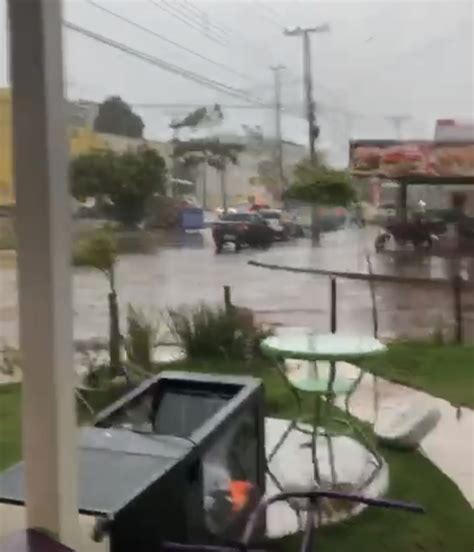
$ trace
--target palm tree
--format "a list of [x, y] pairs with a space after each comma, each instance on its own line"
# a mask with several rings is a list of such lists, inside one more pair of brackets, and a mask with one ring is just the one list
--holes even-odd
[[189, 167], [204, 164], [212, 167], [218, 172], [220, 176], [222, 200], [222, 205], [225, 211], [227, 210], [226, 168], [230, 164], [236, 165], [238, 162], [238, 155], [244, 148], [243, 144], [231, 143], [223, 143], [218, 140], [192, 140], [187, 142], [175, 142], [174, 147], [174, 156], [180, 160], [184, 165]]

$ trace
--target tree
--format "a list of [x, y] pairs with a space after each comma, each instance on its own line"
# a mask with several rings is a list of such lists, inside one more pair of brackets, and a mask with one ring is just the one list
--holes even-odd
[[223, 209], [227, 210], [226, 169], [229, 164], [237, 165], [238, 161], [238, 155], [244, 148], [243, 144], [231, 143], [223, 143], [216, 139], [214, 140], [193, 140], [186, 142], [175, 141], [173, 155], [185, 165], [190, 167], [199, 165], [204, 163], [214, 168], [220, 174]]
[[356, 198], [355, 191], [351, 183], [349, 172], [332, 169], [319, 159], [317, 163], [305, 160], [296, 165], [294, 172], [294, 184], [289, 188], [285, 194], [285, 199], [296, 199], [313, 205], [312, 214], [312, 236], [315, 243], [319, 243], [321, 229], [319, 212], [318, 207], [325, 206], [347, 206]]
[[117, 245], [116, 241], [110, 232], [106, 229], [101, 229], [80, 240], [74, 252], [73, 264], [77, 266], [86, 266], [94, 268], [102, 272], [107, 279], [110, 287], [108, 295], [109, 321], [109, 345], [110, 367], [111, 374], [114, 376], [123, 371], [120, 352], [121, 340], [119, 311], [115, 281], [115, 268], [118, 257]]
[[98, 113], [94, 122], [94, 131], [136, 138], [143, 138], [144, 123], [140, 116], [134, 113], [129, 105], [118, 96], [112, 96], [105, 99], [103, 103], [99, 105]]
[[153, 149], [143, 148], [135, 152], [116, 153], [109, 150], [105, 151], [94, 151], [79, 156], [71, 161], [71, 171], [72, 193], [74, 197], [81, 200], [87, 197], [93, 197], [108, 210], [113, 218], [125, 225], [133, 227], [144, 219], [147, 201], [156, 193], [165, 193], [166, 168], [164, 159]]
[[346, 206], [355, 200], [355, 191], [352, 185], [350, 176], [347, 171], [337, 170], [331, 168], [324, 164], [317, 165], [305, 160], [296, 165], [294, 172], [294, 183], [288, 190], [284, 196], [288, 199], [295, 199], [321, 206]]

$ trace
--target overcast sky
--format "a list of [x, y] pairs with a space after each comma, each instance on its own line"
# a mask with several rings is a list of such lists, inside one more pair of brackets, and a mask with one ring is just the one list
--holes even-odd
[[[348, 137], [396, 137], [391, 115], [405, 115], [411, 118], [403, 124], [403, 138], [431, 138], [435, 118], [472, 117], [474, 92], [473, 2], [452, 0], [344, 1], [296, 1], [291, 2], [163, 0], [92, 0], [100, 5], [153, 31], [199, 55], [194, 55], [128, 24], [99, 9], [86, 0], [67, 0], [64, 5], [64, 17], [67, 21], [225, 85], [244, 90], [255, 100], [271, 101], [273, 95], [271, 65], [283, 64], [286, 68], [283, 74], [283, 100], [287, 107], [283, 123], [284, 134], [289, 139], [304, 141], [306, 136], [304, 122], [297, 116], [302, 114], [302, 63], [301, 38], [283, 36], [283, 26], [312, 26], [327, 22], [332, 26], [329, 33], [312, 35], [314, 89], [322, 130], [321, 142], [338, 162], [343, 158]], [[67, 92], [70, 98], [101, 100], [107, 95], [118, 94], [131, 103], [246, 104], [243, 100], [209, 89], [66, 29], [64, 33]], [[188, 108], [139, 108], [145, 121], [147, 137], [167, 137], [170, 118], [187, 113]], [[273, 116], [270, 110], [238, 110], [224, 109], [228, 127], [237, 129], [241, 123], [261, 125], [268, 136], [273, 132]], [[0, 0], [0, 86], [7, 85], [5, 0]]]

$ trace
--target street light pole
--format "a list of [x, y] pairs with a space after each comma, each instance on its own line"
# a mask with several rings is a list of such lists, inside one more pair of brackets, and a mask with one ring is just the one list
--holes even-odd
[[276, 146], [275, 151], [278, 168], [278, 173], [282, 189], [285, 187], [285, 181], [283, 161], [283, 146], [282, 139], [281, 116], [282, 105], [281, 102], [281, 72], [285, 67], [281, 65], [280, 65], [270, 67], [274, 74], [275, 104], [275, 134]]
[[304, 87], [306, 111], [306, 116], [308, 123], [308, 131], [310, 158], [312, 163], [316, 162], [315, 142], [319, 135], [320, 130], [316, 120], [315, 107], [313, 96], [313, 85], [311, 67], [311, 46], [310, 35], [313, 33], [329, 32], [329, 24], [324, 24], [319, 26], [308, 28], [303, 28], [299, 27], [292, 29], [285, 29], [283, 33], [287, 36], [301, 36], [303, 41], [303, 59]]
[[309, 32], [305, 30], [302, 35], [303, 41], [303, 60], [304, 80], [306, 115], [308, 123], [308, 134], [310, 154], [310, 158], [313, 163], [315, 160], [315, 141], [319, 133], [319, 128], [316, 123], [316, 119], [314, 106], [312, 77], [311, 68], [311, 45]]

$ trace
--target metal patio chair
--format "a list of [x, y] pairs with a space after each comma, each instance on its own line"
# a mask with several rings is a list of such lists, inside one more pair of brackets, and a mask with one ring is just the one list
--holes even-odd
[[368, 498], [360, 495], [344, 493], [333, 491], [313, 490], [309, 491], [287, 492], [277, 494], [269, 498], [263, 498], [248, 519], [241, 541], [232, 545], [215, 546], [166, 543], [162, 545], [161, 552], [270, 552], [270, 548], [263, 549], [254, 547], [251, 543], [259, 522], [266, 511], [271, 505], [278, 502], [296, 500], [305, 501], [306, 519], [302, 533], [300, 552], [316, 552], [318, 543], [315, 517], [318, 511], [318, 503], [323, 499], [339, 500], [374, 507], [399, 510], [415, 513], [425, 513], [425, 509], [416, 504], [396, 500]]

